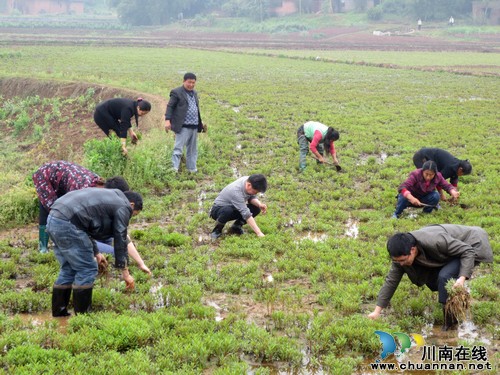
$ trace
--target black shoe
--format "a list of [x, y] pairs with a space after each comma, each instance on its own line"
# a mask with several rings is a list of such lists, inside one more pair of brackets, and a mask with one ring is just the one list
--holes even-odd
[[79, 289], [73, 289], [73, 303], [75, 314], [89, 313], [92, 300], [92, 286], [91, 288]]
[[225, 225], [217, 221], [216, 220], [216, 225], [212, 231], [210, 235], [210, 236], [212, 240], [216, 240], [222, 236], [222, 232]]
[[241, 226], [237, 225], [230, 226], [229, 233], [237, 235], [243, 235], [244, 233], [244, 231]]
[[221, 231], [213, 230], [210, 235], [210, 236], [212, 240], [216, 240], [222, 236], [222, 232]]
[[52, 293], [52, 317], [65, 317], [71, 315], [67, 310], [67, 306], [68, 306], [71, 295], [72, 290], [71, 285], [65, 286], [67, 285], [54, 285]]

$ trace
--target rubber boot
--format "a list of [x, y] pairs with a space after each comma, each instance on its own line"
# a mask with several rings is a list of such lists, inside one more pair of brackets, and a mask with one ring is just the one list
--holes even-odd
[[442, 327], [442, 331], [454, 330], [457, 329], [458, 321], [456, 317], [452, 314], [446, 312], [446, 305], [443, 305], [443, 315], [444, 323]]
[[52, 317], [65, 317], [71, 315], [68, 311], [67, 307], [69, 303], [72, 290], [71, 285], [54, 285], [52, 292]]
[[92, 292], [93, 288], [91, 286], [90, 288], [80, 289], [73, 289], [73, 302], [74, 310], [76, 315], [80, 314], [89, 313], [92, 300]]
[[216, 224], [210, 235], [210, 236], [212, 240], [216, 240], [220, 237], [222, 236], [222, 231], [225, 225], [225, 224], [216, 221]]
[[49, 236], [47, 232], [46, 231], [46, 225], [39, 225], [39, 252], [43, 254], [48, 253], [48, 246]]
[[236, 235], [240, 235], [244, 234], [244, 229], [243, 231], [242, 226], [247, 222], [240, 220], [236, 220], [231, 227], [230, 226], [229, 232]]

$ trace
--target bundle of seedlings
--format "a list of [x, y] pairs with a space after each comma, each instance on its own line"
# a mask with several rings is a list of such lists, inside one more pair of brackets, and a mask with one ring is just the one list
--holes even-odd
[[448, 297], [447, 301], [445, 305], [445, 312], [446, 316], [454, 317], [460, 322], [464, 321], [468, 315], [470, 307], [470, 295], [468, 291], [463, 286], [453, 287], [455, 280], [451, 279], [446, 283], [446, 288], [448, 292]]
[[108, 284], [110, 277], [109, 264], [109, 260], [105, 257], [106, 261], [104, 262], [98, 262], [98, 273], [97, 278], [101, 280], [102, 280], [103, 284], [106, 285]]

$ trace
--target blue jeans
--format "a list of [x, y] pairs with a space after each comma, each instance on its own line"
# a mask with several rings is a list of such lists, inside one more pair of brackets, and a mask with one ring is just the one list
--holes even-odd
[[112, 254], [114, 257], [114, 248], [112, 245], [102, 242], [96, 241], [99, 252], [100, 253], [108, 254]]
[[175, 170], [179, 169], [181, 159], [183, 152], [184, 147], [186, 147], [186, 166], [189, 172], [196, 172], [197, 168], [196, 164], [198, 155], [197, 142], [197, 136], [198, 128], [187, 128], [183, 127], [180, 133], [175, 133], [175, 141], [174, 148], [172, 156], [172, 166]]
[[436, 268], [433, 272], [429, 277], [429, 281], [425, 284], [433, 291], [438, 291], [438, 299], [441, 304], [446, 303], [448, 297], [448, 293], [445, 287], [447, 282], [452, 278], [457, 279], [459, 275], [460, 269], [460, 258], [455, 258], [441, 268]]
[[60, 219], [49, 215], [46, 230], [55, 245], [54, 249], [54, 253], [60, 265], [60, 273], [54, 285], [69, 285], [73, 284], [73, 288], [85, 288], [92, 287], [98, 272], [97, 262], [94, 257], [93, 245], [88, 234], [78, 228], [69, 221]]
[[[420, 202], [431, 206], [433, 207], [424, 207], [423, 210], [424, 213], [431, 213], [435, 206], [439, 203], [440, 197], [439, 193], [436, 191], [434, 191], [420, 198], [418, 198]], [[409, 206], [413, 206], [402, 194], [398, 194], [398, 195], [395, 213], [399, 217], [405, 208], [406, 209]]]

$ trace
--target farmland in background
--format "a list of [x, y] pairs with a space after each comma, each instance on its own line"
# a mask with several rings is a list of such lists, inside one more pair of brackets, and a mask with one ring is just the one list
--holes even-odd
[[[0, 340], [2, 368], [8, 372], [91, 373], [166, 373], [219, 374], [309, 371], [344, 374], [367, 371], [365, 360], [379, 358], [380, 344], [374, 330], [421, 333], [437, 345], [486, 345], [491, 363], [498, 367], [500, 299], [498, 273], [500, 225], [499, 174], [500, 129], [498, 122], [500, 84], [498, 54], [439, 52], [386, 54], [379, 52], [303, 52], [266, 51], [275, 56], [259, 56], [260, 50], [228, 52], [178, 48], [21, 46], [0, 48], [2, 150], [0, 154], [1, 214], [0, 267]], [[48, 319], [51, 287], [59, 268], [54, 256], [37, 254], [36, 201], [29, 174], [42, 163], [45, 155], [76, 161], [105, 177], [120, 172], [145, 198], [144, 212], [132, 220], [131, 234], [154, 276], [149, 280], [132, 265], [137, 291], [126, 295], [118, 278], [98, 281], [94, 294], [94, 314], [62, 320]], [[490, 235], [496, 261], [492, 265], [479, 267], [469, 284], [473, 298], [471, 322], [476, 326], [475, 336], [458, 338], [456, 333], [437, 335], [442, 315], [435, 294], [404, 279], [382, 319], [376, 322], [367, 319], [390, 264], [384, 244], [394, 231], [410, 231], [435, 222], [482, 226]], [[412, 169], [412, 153], [424, 146], [445, 148], [457, 156], [470, 159], [474, 173], [460, 179], [461, 207], [443, 203], [443, 209], [424, 217], [415, 209], [398, 221], [391, 220], [397, 187]], [[200, 136], [199, 173], [173, 175], [168, 166], [174, 138], [163, 131], [163, 113], [169, 90], [180, 85], [185, 71], [195, 71], [203, 118], [210, 130]], [[235, 178], [253, 173], [267, 174], [270, 188], [261, 199], [269, 206], [269, 214], [256, 218], [267, 237], [258, 240], [252, 233], [211, 243], [208, 236], [214, 222], [207, 215], [217, 193]], [[122, 95], [147, 95], [156, 107], [141, 123], [141, 142], [131, 147], [129, 159], [116, 158], [113, 141], [104, 140], [92, 120], [92, 109], [100, 99]], [[310, 119], [334, 126], [341, 134], [336, 146], [344, 174], [309, 160], [305, 173], [299, 174], [296, 128]], [[344, 63], [351, 60], [374, 63], [363, 65]], [[438, 69], [413, 70], [424, 65]], [[21, 93], [29, 85], [30, 95]], [[390, 64], [406, 67], [395, 70]]]

